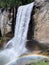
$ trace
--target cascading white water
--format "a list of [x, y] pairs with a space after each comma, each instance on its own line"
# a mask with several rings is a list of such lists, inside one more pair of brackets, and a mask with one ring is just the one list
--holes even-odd
[[[25, 48], [25, 45], [26, 45], [26, 40], [27, 40], [28, 25], [29, 26], [30, 16], [31, 16], [31, 11], [32, 11], [34, 5], [34, 2], [30, 4], [27, 5], [21, 6], [18, 8], [17, 16], [16, 17], [15, 33], [13, 39], [10, 40], [5, 47], [7, 48], [0, 52], [0, 63], [2, 61], [3, 63], [1, 63], [0, 65], [4, 65], [6, 62], [8, 62], [13, 59], [19, 56], [27, 51], [27, 49]], [[11, 45], [12, 45], [12, 46]], [[10, 46], [11, 46], [11, 47]], [[9, 48], [10, 47], [10, 48]], [[5, 59], [5, 60], [4, 60]]]

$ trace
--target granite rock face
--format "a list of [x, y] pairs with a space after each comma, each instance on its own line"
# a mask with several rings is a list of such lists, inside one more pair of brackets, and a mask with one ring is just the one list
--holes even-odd
[[[11, 28], [12, 22], [12, 16], [10, 19], [8, 15], [9, 15], [8, 11], [4, 10], [3, 12], [0, 12], [0, 29], [2, 36], [6, 36], [9, 32], [12, 32]], [[1, 10], [1, 9], [0, 8], [0, 10]]]
[[34, 39], [41, 42], [49, 43], [49, 0], [35, 0], [35, 14], [33, 16], [35, 24], [34, 35]]

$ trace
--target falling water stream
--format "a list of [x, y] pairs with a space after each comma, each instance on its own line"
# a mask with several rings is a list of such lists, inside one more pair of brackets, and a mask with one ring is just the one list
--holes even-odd
[[0, 52], [0, 65], [3, 65], [8, 62], [15, 58], [20, 56], [22, 54], [26, 52], [27, 50], [25, 47], [27, 38], [27, 34], [30, 20], [31, 12], [33, 8], [34, 4], [34, 2], [32, 3], [27, 5], [21, 6], [18, 8], [18, 10], [16, 18], [15, 32], [13, 39], [10, 40], [5, 47], [5, 49]]
[[[28, 32], [29, 22], [30, 22], [30, 16], [31, 16], [31, 13], [34, 5], [34, 2], [27, 5], [21, 6], [18, 8], [18, 11], [17, 11], [17, 16], [16, 16], [15, 34], [14, 34], [14, 37], [7, 43], [7, 45], [5, 45], [5, 49], [1, 51], [0, 51], [0, 65], [23, 65], [23, 63], [21, 64], [19, 62], [18, 63], [15, 63], [15, 59], [18, 60], [18, 58], [16, 58], [23, 54], [22, 54], [27, 52], [27, 50], [25, 46], [26, 45], [26, 40], [27, 40], [27, 32]], [[34, 58], [37, 58], [38, 56], [33, 56]], [[29, 58], [32, 59], [32, 56], [30, 57]], [[12, 62], [12, 64], [10, 62]], [[23, 61], [26, 62], [26, 61]], [[28, 57], [27, 58], [28, 58]], [[24, 58], [25, 59], [25, 58]], [[23, 60], [23, 59], [22, 60]], [[22, 61], [21, 61], [22, 62]]]

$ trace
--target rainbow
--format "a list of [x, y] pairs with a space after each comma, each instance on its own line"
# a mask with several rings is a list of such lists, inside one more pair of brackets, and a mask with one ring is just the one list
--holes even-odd
[[9, 65], [15, 61], [16, 61], [21, 58], [33, 57], [41, 57], [49, 59], [49, 56], [44, 55], [40, 54], [26, 54], [28, 55], [24, 55], [19, 57], [12, 58], [14, 59], [4, 65]]

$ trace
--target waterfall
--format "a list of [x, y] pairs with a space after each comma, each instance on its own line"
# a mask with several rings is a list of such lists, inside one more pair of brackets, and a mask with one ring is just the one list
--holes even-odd
[[[18, 8], [18, 10], [17, 14], [16, 19], [15, 32], [14, 37], [9, 41], [5, 47], [7, 49], [4, 49], [4, 50], [0, 52], [0, 61], [2, 61], [2, 64], [0, 65], [4, 65], [7, 61], [8, 62], [17, 57], [19, 57], [19, 56], [27, 51], [26, 46], [25, 48], [27, 38], [27, 34], [30, 20], [31, 12], [33, 8], [34, 4], [34, 2], [32, 3], [27, 5], [21, 6]], [[5, 60], [4, 61], [4, 59], [5, 59]]]

